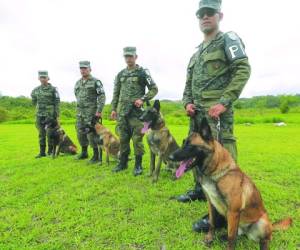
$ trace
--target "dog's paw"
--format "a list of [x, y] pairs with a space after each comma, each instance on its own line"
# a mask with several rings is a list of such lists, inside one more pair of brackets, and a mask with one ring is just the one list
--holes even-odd
[[157, 176], [153, 176], [152, 181], [153, 185], [155, 183], [157, 183], [158, 179], [158, 177]]
[[211, 245], [213, 242], [213, 237], [211, 233], [207, 233], [209, 234], [206, 234], [204, 238], [204, 242], [207, 246], [211, 246]]

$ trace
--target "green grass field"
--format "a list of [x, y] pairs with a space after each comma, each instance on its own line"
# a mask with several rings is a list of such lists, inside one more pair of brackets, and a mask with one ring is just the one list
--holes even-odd
[[[162, 171], [159, 182], [153, 185], [147, 176], [149, 165], [149, 153], [145, 157], [145, 175], [136, 178], [132, 176], [133, 160], [127, 171], [119, 174], [111, 174], [111, 166], [89, 166], [84, 162], [75, 161], [73, 157], [66, 156], [53, 160], [49, 157], [39, 160], [33, 159], [37, 152], [37, 132], [33, 125], [0, 125], [0, 249], [159, 249], [207, 249], [202, 242], [204, 235], [195, 233], [191, 229], [191, 223], [207, 212], [206, 203], [195, 202], [190, 204], [182, 204], [169, 200], [169, 197], [183, 192], [192, 187], [193, 183], [191, 173], [176, 181], [172, 181], [167, 171]], [[243, 125], [236, 126], [236, 133], [238, 140], [240, 166], [254, 180], [261, 192], [270, 217], [274, 221], [290, 215], [295, 223], [287, 232], [274, 232], [271, 249], [281, 250], [286, 249], [300, 249], [300, 130], [300, 124], [290, 124], [286, 127], [279, 128], [269, 124], [259, 124], [247, 127]], [[258, 249], [258, 245], [244, 237], [240, 237], [237, 244], [237, 249], [246, 250]], [[188, 129], [184, 126], [169, 126], [179, 143], [185, 136]], [[225, 249], [225, 244], [217, 238], [225, 232], [219, 232], [211, 249]], [[75, 141], [74, 125], [65, 125], [64, 128]]]

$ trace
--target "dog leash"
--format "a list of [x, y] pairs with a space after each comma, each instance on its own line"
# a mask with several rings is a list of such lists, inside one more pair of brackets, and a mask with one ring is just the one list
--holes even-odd
[[218, 138], [216, 138], [218, 142], [222, 145], [223, 145], [222, 139], [221, 128], [221, 120], [219, 116], [217, 119], [216, 130], [217, 128], [217, 135], [216, 137]]

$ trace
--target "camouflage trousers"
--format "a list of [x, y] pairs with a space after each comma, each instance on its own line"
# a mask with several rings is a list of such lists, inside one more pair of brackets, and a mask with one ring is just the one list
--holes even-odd
[[143, 141], [143, 136], [144, 136], [141, 132], [141, 131], [143, 127], [143, 122], [141, 122], [138, 118], [138, 116], [132, 115], [133, 116], [127, 115], [129, 116], [120, 116], [118, 117], [117, 128], [117, 134], [119, 135], [120, 139], [120, 153], [130, 153], [130, 140], [132, 139], [134, 150], [135, 155], [142, 155], [145, 153]]
[[80, 129], [90, 125], [93, 117], [87, 117], [77, 116], [76, 127], [77, 134], [77, 138], [81, 146], [82, 147], [86, 147], [90, 145], [93, 148], [97, 148], [98, 146], [99, 136], [94, 132], [89, 133], [87, 134], [82, 132]]
[[[234, 137], [233, 130], [234, 126], [233, 111], [232, 109], [228, 109], [227, 111], [220, 116], [220, 132], [218, 132], [217, 127], [217, 121], [208, 116], [207, 112], [197, 112], [197, 113], [194, 118], [191, 119], [190, 124], [190, 134], [193, 130], [194, 122], [197, 122], [197, 124], [200, 124], [203, 117], [205, 116], [207, 119], [211, 128], [214, 138], [217, 139], [219, 138], [220, 141], [223, 145], [229, 152], [235, 161], [237, 162], [237, 153], [236, 138]], [[197, 176], [196, 171], [193, 171], [193, 173], [195, 181], [197, 180]]]
[[39, 145], [44, 146], [46, 146], [46, 138], [47, 136], [48, 146], [48, 147], [52, 147], [53, 146], [53, 142], [51, 140], [49, 136], [49, 130], [46, 130], [45, 127], [44, 121], [45, 121], [47, 117], [43, 116], [37, 116], [36, 118], [36, 122], [35, 124], [39, 134]]

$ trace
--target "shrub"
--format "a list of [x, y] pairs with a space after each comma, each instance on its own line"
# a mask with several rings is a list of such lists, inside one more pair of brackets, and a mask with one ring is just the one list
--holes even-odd
[[288, 113], [290, 109], [289, 104], [287, 100], [283, 100], [281, 104], [280, 105], [280, 110], [282, 114], [284, 114]]
[[3, 122], [8, 120], [8, 111], [5, 109], [1, 107], [0, 108], [0, 122]]

